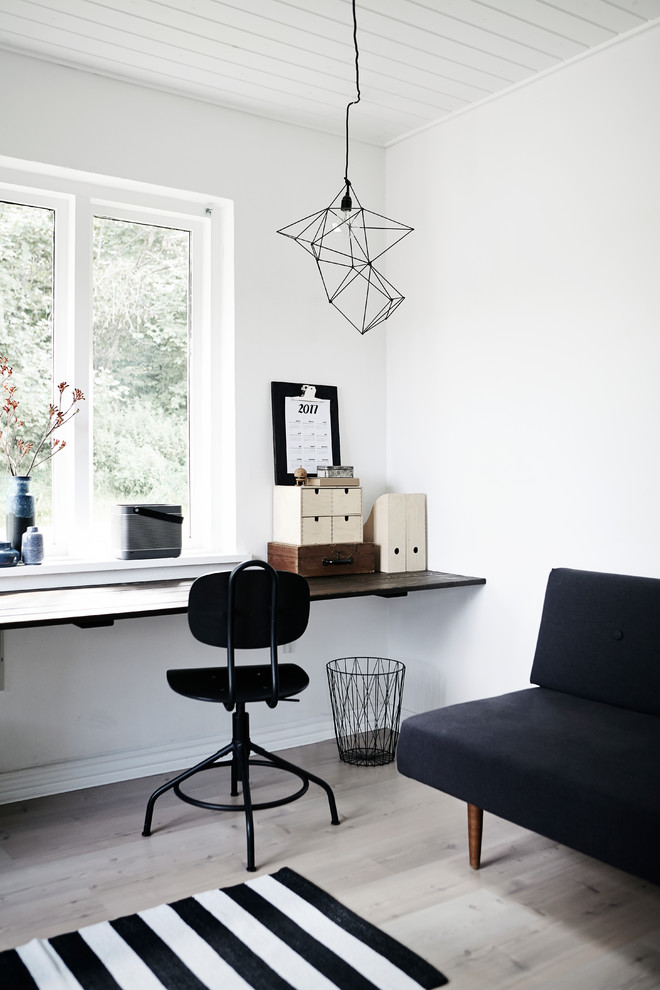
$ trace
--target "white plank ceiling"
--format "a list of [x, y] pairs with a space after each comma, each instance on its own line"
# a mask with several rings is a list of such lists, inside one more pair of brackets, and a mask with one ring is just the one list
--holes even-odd
[[[351, 0], [0, 0], [0, 50], [19, 52], [228, 107], [337, 134], [343, 134], [345, 105], [355, 94]], [[383, 147], [405, 135], [600, 46], [660, 18], [660, 0], [357, 0], [361, 103], [351, 111], [351, 136]]]

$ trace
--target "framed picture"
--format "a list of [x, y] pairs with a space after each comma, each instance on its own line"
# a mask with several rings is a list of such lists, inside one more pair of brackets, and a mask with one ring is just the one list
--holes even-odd
[[294, 471], [298, 468], [304, 468], [310, 476], [316, 476], [319, 465], [335, 465], [341, 463], [337, 387], [302, 383], [271, 382], [275, 484], [280, 485], [295, 485]]

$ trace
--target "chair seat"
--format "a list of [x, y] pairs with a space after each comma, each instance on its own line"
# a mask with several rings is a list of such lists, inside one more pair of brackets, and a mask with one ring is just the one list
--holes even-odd
[[[224, 703], [228, 696], [228, 671], [226, 667], [206, 667], [202, 668], [184, 668], [167, 670], [167, 679], [170, 686], [175, 692], [192, 699], [211, 702]], [[235, 701], [241, 703], [263, 701], [271, 698], [272, 682], [271, 665], [248, 665], [235, 668]], [[279, 664], [279, 699], [287, 698], [303, 691], [309, 685], [309, 676], [302, 668], [294, 664]]]

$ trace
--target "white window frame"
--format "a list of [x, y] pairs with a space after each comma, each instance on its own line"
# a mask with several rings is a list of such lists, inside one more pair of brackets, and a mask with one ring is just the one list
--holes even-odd
[[[189, 378], [190, 539], [185, 539], [181, 558], [172, 559], [171, 564], [227, 554], [234, 558], [236, 541], [234, 389], [233, 204], [227, 199], [0, 157], [0, 197], [35, 206], [43, 206], [55, 211], [53, 346], [54, 383], [65, 380], [92, 397], [92, 218], [97, 215], [191, 230], [191, 332]], [[52, 460], [54, 541], [45, 560], [46, 570], [94, 560], [105, 563], [89, 546], [92, 498], [92, 401], [88, 401], [67, 429], [67, 451]]]

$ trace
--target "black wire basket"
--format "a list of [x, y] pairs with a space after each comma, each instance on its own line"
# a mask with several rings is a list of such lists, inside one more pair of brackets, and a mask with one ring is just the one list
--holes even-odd
[[402, 662], [390, 659], [369, 657], [352, 657], [332, 660], [326, 666], [338, 752], [341, 760], [354, 765], [367, 766], [383, 765], [393, 761], [398, 741], [405, 671], [405, 666]]

